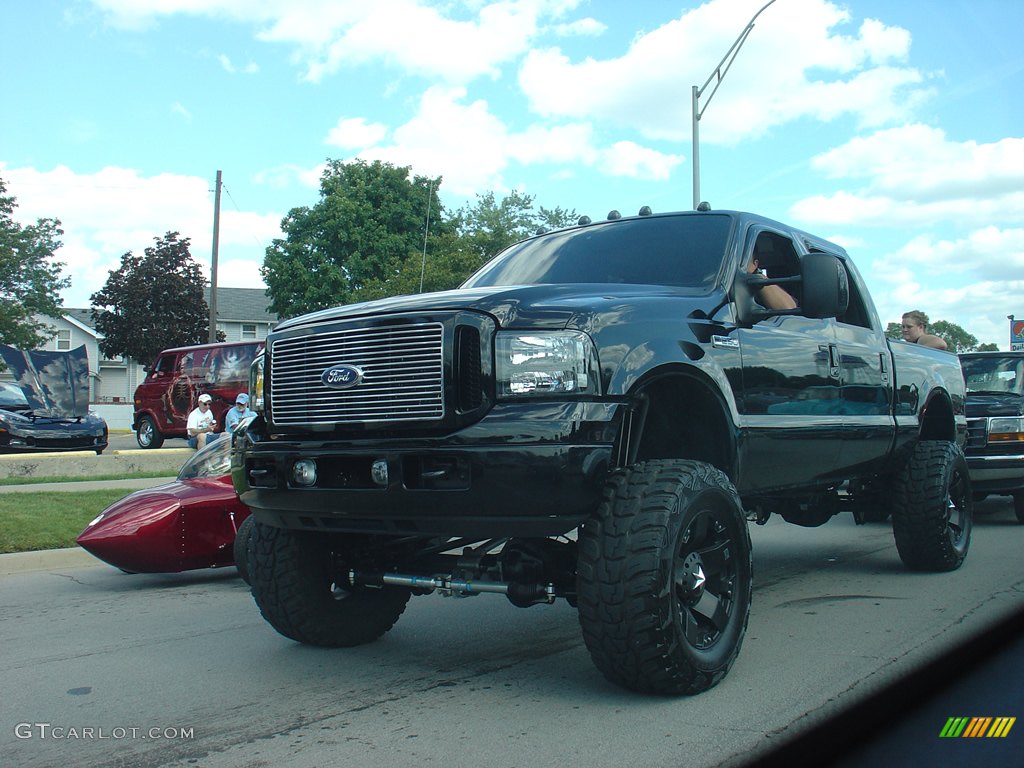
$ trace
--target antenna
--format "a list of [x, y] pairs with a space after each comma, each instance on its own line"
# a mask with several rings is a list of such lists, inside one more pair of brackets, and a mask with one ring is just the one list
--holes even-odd
[[421, 267], [421, 276], [419, 292], [422, 293], [423, 289], [425, 270], [425, 261], [427, 245], [427, 240], [429, 228], [429, 216], [432, 198], [433, 180], [431, 180], [428, 189], [428, 200], [425, 221], [424, 237]]

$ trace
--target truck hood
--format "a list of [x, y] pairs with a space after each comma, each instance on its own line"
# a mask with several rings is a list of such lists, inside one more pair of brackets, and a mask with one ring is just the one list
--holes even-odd
[[69, 419], [85, 417], [88, 413], [89, 398], [88, 383], [88, 356], [84, 345], [66, 352], [36, 350], [24, 351], [0, 343], [0, 354], [20, 387], [34, 415], [55, 418]]
[[1017, 416], [1024, 415], [1024, 397], [1011, 393], [969, 393], [966, 400], [966, 414], [968, 418], [975, 417], [998, 416]]
[[283, 331], [328, 322], [399, 313], [470, 310], [486, 313], [494, 317], [500, 327], [563, 328], [570, 324], [582, 324], [582, 318], [610, 310], [626, 303], [633, 305], [646, 299], [654, 300], [672, 297], [688, 299], [695, 305], [707, 304], [707, 292], [703, 289], [684, 289], [644, 285], [573, 284], [569, 285], [491, 286], [388, 298], [323, 310], [281, 322], [274, 331]]

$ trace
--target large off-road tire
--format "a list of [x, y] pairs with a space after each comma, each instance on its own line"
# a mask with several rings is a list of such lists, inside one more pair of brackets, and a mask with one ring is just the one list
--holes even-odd
[[235, 565], [241, 577], [247, 584], [251, 583], [250, 575], [248, 565], [248, 556], [247, 554], [254, 527], [255, 521], [251, 514], [241, 524], [237, 529], [235, 539], [233, 543], [233, 556]]
[[1018, 522], [1024, 524], [1024, 493], [1014, 493], [1013, 498], [1014, 510], [1016, 518]]
[[392, 627], [403, 612], [411, 594], [403, 588], [348, 587], [334, 573], [346, 574], [344, 549], [358, 537], [281, 529], [255, 522], [248, 554], [252, 559], [248, 562], [252, 594], [264, 617], [280, 634], [304, 644], [329, 647], [348, 647], [368, 643], [380, 637]]
[[752, 580], [751, 544], [746, 521], [736, 489], [722, 472], [704, 463], [679, 460], [654, 460], [613, 474], [600, 507], [579, 533], [578, 590], [579, 617], [586, 645], [597, 668], [612, 682], [642, 693], [693, 694], [705, 691], [722, 680], [738, 655], [749, 617]]
[[923, 441], [918, 443], [895, 483], [892, 511], [893, 528], [898, 554], [909, 569], [923, 571], [951, 571], [961, 565], [968, 552], [973, 524], [973, 499], [967, 465], [962, 451], [956, 444], [942, 441]]
[[159, 430], [154, 420], [149, 416], [144, 416], [140, 419], [136, 435], [138, 444], [141, 448], [148, 449], [153, 449], [160, 448], [164, 441], [164, 437]]

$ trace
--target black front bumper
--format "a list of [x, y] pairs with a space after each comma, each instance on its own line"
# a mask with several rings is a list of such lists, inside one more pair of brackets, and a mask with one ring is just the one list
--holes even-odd
[[68, 423], [56, 422], [40, 422], [29, 425], [6, 425], [0, 432], [0, 453], [26, 453], [88, 451], [104, 451], [108, 444], [108, 433], [103, 427], [93, 427], [72, 422]]
[[[351, 440], [281, 437], [266, 440], [253, 429], [238, 444], [233, 459], [233, 478], [240, 497], [262, 523], [291, 529], [464, 537], [549, 536], [570, 532], [586, 519], [601, 500], [607, 474], [612, 466], [624, 407], [620, 404], [578, 402], [574, 403], [512, 403], [494, 407], [482, 421], [443, 437], [385, 437]], [[293, 467], [298, 460], [314, 460], [318, 473], [314, 485], [302, 488], [293, 477]]]

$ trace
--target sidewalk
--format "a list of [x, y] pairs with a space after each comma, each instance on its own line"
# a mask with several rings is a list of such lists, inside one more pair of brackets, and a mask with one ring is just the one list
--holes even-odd
[[176, 479], [173, 475], [168, 477], [123, 479], [119, 480], [79, 481], [12, 485], [0, 485], [0, 493], [15, 492], [64, 491], [73, 492], [112, 488], [122, 488], [134, 490], [159, 486], [171, 482]]
[[76, 568], [97, 566], [112, 567], [78, 547], [71, 548], [0, 554], [0, 577], [21, 573], [52, 570], [64, 568]]

